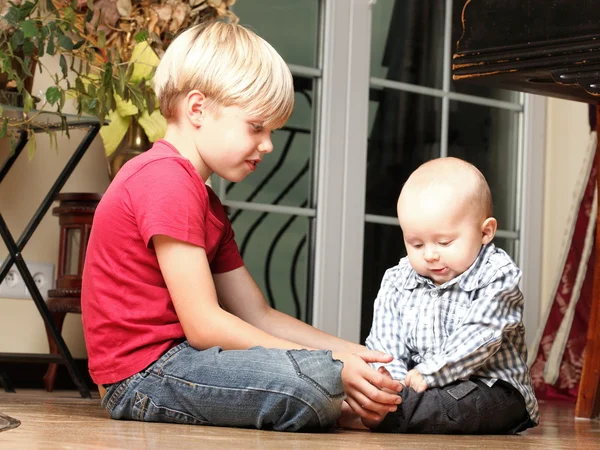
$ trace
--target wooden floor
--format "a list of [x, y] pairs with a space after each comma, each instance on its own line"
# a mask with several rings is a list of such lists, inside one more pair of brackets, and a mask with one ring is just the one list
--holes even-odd
[[14, 395], [0, 391], [0, 413], [19, 419], [22, 423], [18, 428], [0, 432], [0, 449], [56, 449], [65, 448], [80, 449], [173, 449], [196, 448], [240, 449], [370, 449], [460, 449], [464, 448], [493, 450], [498, 449], [600, 449], [600, 420], [575, 420], [573, 415], [574, 407], [568, 404], [541, 404], [542, 423], [539, 427], [516, 436], [446, 436], [424, 435], [390, 435], [367, 432], [342, 430], [319, 434], [274, 432], [210, 427], [146, 423], [109, 420], [100, 406], [98, 397], [92, 400], [80, 399], [75, 391], [48, 393], [36, 390], [21, 390]]

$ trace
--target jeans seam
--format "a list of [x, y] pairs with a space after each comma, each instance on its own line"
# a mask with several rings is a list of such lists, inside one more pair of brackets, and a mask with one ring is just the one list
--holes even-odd
[[345, 395], [344, 392], [337, 394], [332, 394], [326, 391], [324, 388], [311, 378], [303, 374], [298, 363], [293, 357], [290, 352], [291, 351], [286, 351], [286, 354], [294, 367], [297, 376], [315, 387], [322, 393], [328, 397], [332, 399], [336, 399]]
[[110, 412], [119, 402], [124, 395], [126, 391], [133, 379], [134, 376], [128, 378], [119, 383], [118, 387], [115, 390], [106, 401], [103, 401], [105, 409]]
[[159, 376], [163, 376], [162, 371], [165, 364], [175, 355], [184, 349], [190, 347], [189, 341], [184, 341], [169, 350], [163, 355], [159, 358], [160, 366], [156, 366], [156, 372]]
[[[246, 391], [265, 392], [271, 394], [281, 395], [283, 397], [291, 398], [300, 402], [312, 410], [313, 412], [320, 420], [321, 416], [319, 413], [310, 403], [299, 397], [284, 391], [279, 391], [271, 389], [262, 388], [250, 386], [240, 387], [219, 386], [214, 384], [209, 385], [205, 384], [195, 383], [170, 375], [161, 375], [163, 378], [168, 379], [167, 378], [194, 388], [199, 387], [221, 389], [219, 390], [238, 391], [244, 392]], [[340, 397], [337, 395], [332, 398]], [[333, 397], [328, 395], [327, 398]], [[319, 392], [323, 392], [322, 388]], [[343, 395], [343, 393], [339, 395]]]

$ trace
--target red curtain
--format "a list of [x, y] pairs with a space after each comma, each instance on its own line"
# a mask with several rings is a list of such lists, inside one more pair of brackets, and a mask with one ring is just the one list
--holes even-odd
[[[546, 313], [546, 321], [542, 332], [538, 334], [534, 348], [535, 356], [531, 365], [531, 374], [538, 399], [561, 399], [576, 402], [583, 363], [583, 357], [590, 313], [593, 282], [593, 263], [595, 259], [595, 227], [597, 210], [595, 197], [597, 178], [596, 160], [598, 156], [595, 133], [591, 134], [590, 151], [585, 163], [583, 175], [575, 201], [579, 200], [578, 206], [575, 210], [570, 225], [571, 238], [565, 252], [561, 275], [554, 292], [554, 297], [549, 309]], [[590, 122], [595, 124], [595, 118], [591, 117]]]

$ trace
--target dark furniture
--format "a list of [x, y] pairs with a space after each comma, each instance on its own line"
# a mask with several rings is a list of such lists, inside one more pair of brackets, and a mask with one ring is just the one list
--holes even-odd
[[[88, 131], [77, 146], [69, 160], [52, 185], [41, 203], [19, 238], [15, 240], [7, 226], [2, 213], [0, 211], [0, 234], [7, 248], [9, 253], [0, 267], [0, 282], [4, 279], [13, 264], [17, 267], [47, 328], [49, 336], [56, 346], [58, 354], [50, 354], [0, 353], [0, 362], [27, 362], [64, 363], [82, 397], [91, 398], [90, 392], [83, 379], [53, 319], [48, 307], [44, 301], [22, 256], [22, 251], [67, 180], [87, 150], [100, 129], [100, 123], [95, 119], [80, 119], [74, 116], [67, 119], [68, 129], [82, 128]], [[49, 128], [54, 129], [60, 129], [60, 124], [56, 123], [56, 117], [46, 113], [40, 113], [37, 117], [38, 122], [19, 130], [17, 143], [14, 152], [10, 153], [0, 168], [0, 184], [10, 170], [16, 160], [24, 149], [28, 139], [28, 131], [43, 132]], [[21, 122], [24, 114], [22, 109], [3, 105], [2, 117]], [[10, 385], [10, 381], [0, 366], [0, 378], [6, 391], [14, 391]]]
[[[480, 83], [492, 86], [600, 105], [600, 1], [584, 0], [463, 0], [456, 3], [454, 14], [461, 22], [462, 34], [457, 36], [452, 68], [454, 79]], [[594, 290], [587, 342], [576, 410], [576, 417], [589, 418], [599, 416], [600, 410], [600, 261], [596, 260], [594, 270]], [[600, 215], [596, 230], [596, 248], [600, 250]], [[600, 122], [600, 107], [597, 106], [597, 117]]]
[[[53, 215], [58, 216], [60, 228], [59, 249], [59, 256], [57, 270], [56, 288], [49, 290], [47, 306], [60, 333], [67, 313], [81, 313], [81, 296], [82, 276], [85, 254], [95, 211], [102, 195], [94, 193], [62, 193], [58, 195], [59, 205], [52, 210]], [[44, 377], [44, 384], [48, 392], [53, 391], [58, 367], [56, 363], [51, 363]], [[50, 329], [46, 327], [50, 352], [52, 354], [58, 354], [58, 349], [51, 335]]]

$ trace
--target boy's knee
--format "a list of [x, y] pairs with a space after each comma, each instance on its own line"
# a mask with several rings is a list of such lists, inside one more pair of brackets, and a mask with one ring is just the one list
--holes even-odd
[[286, 352], [300, 381], [298, 397], [312, 408], [320, 420], [319, 426], [328, 426], [333, 424], [341, 412], [341, 405], [345, 397], [341, 374], [343, 363], [332, 358], [330, 351], [291, 350]]

